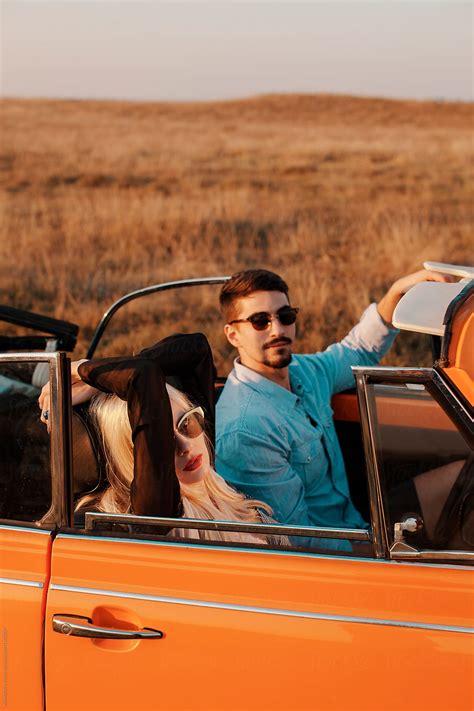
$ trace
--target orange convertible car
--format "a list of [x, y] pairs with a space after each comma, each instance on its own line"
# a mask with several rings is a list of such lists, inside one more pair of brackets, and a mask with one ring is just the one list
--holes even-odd
[[[12, 711], [147, 711], [358, 710], [467, 711], [473, 708], [474, 521], [472, 486], [467, 488], [455, 521], [459, 543], [457, 550], [423, 547], [417, 535], [424, 522], [410, 511], [392, 526], [387, 512], [392, 484], [439, 465], [471, 456], [474, 440], [474, 270], [450, 268], [464, 279], [456, 284], [419, 284], [401, 301], [395, 317], [398, 326], [433, 334], [436, 360], [431, 368], [355, 368], [356, 392], [336, 396], [333, 405], [355, 503], [371, 522], [370, 531], [287, 527], [255, 523], [252, 527], [308, 537], [366, 541], [367, 556], [325, 552], [301, 547], [208, 543], [159, 535], [159, 519], [88, 513], [84, 529], [73, 526], [73, 499], [100, 485], [94, 442], [80, 413], [72, 411], [69, 392], [69, 361], [64, 351], [74, 347], [75, 326], [0, 306], [0, 317], [50, 334], [11, 339], [16, 351], [0, 354], [0, 708]], [[99, 326], [88, 355], [94, 352], [110, 320], [123, 304], [176, 287], [208, 288], [225, 277], [159, 285], [128, 295], [109, 310]], [[37, 408], [38, 382], [51, 382], [50, 436], [39, 421]], [[180, 526], [249, 530], [249, 524], [178, 519]], [[59, 350], [38, 352], [34, 348], [53, 337]], [[9, 347], [6, 335], [0, 341], [5, 352]]]

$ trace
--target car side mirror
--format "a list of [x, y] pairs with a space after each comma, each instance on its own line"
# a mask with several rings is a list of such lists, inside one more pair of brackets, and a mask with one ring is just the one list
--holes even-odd
[[405, 533], [416, 533], [422, 530], [424, 526], [423, 519], [417, 513], [403, 518], [401, 521], [394, 524], [394, 542], [391, 548], [390, 552], [411, 551], [417, 551], [417, 549], [407, 543], [405, 539]]

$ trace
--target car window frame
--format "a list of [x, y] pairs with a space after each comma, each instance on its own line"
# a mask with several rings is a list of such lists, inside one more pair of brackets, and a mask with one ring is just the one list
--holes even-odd
[[[105, 524], [123, 524], [129, 526], [145, 526], [149, 528], [173, 528], [235, 532], [244, 533], [282, 535], [295, 537], [299, 535], [312, 538], [330, 538], [371, 543], [371, 532], [365, 529], [329, 528], [317, 527], [293, 526], [275, 523], [250, 523], [234, 521], [198, 519], [189, 518], [157, 517], [128, 514], [117, 514], [97, 512], [85, 512], [85, 523], [83, 533], [91, 535], [104, 535], [104, 531], [97, 530], [96, 525]], [[227, 546], [226, 542], [221, 541], [182, 539], [183, 545], [192, 544], [210, 546]], [[305, 547], [287, 546], [285, 550], [326, 555], [325, 550], [313, 550]], [[267, 551], [279, 551], [283, 548], [277, 544], [252, 544], [252, 548], [258, 549], [263, 548]], [[124, 534], [129, 540], [133, 540], [133, 534]], [[344, 552], [337, 551], [337, 555], [344, 555]], [[156, 534], [148, 534], [154, 537], [149, 540], [154, 540]], [[235, 541], [228, 544], [235, 547]], [[171, 540], [163, 536], [164, 541]], [[161, 536], [157, 529], [156, 536]], [[332, 555], [329, 549], [327, 555]], [[248, 548], [248, 543], [243, 545]], [[139, 530], [137, 534], [141, 537]]]
[[413, 549], [409, 546], [390, 545], [390, 522], [386, 521], [384, 501], [384, 485], [378, 460], [375, 428], [371, 414], [372, 400], [367, 386], [375, 384], [420, 384], [425, 386], [427, 390], [454, 424], [469, 446], [474, 447], [474, 433], [473, 418], [449, 382], [437, 368], [402, 368], [373, 366], [375, 367], [353, 367], [357, 389], [369, 488], [369, 498], [373, 528], [373, 543], [376, 557], [404, 561], [410, 560], [448, 563], [453, 561], [466, 562], [474, 562], [474, 552], [464, 551]]
[[130, 302], [143, 297], [165, 291], [182, 289], [197, 286], [222, 285], [230, 280], [231, 276], [219, 276], [215, 277], [205, 277], [179, 280], [159, 283], [130, 292], [121, 297], [112, 304], [103, 315], [97, 325], [91, 340], [86, 356], [87, 359], [92, 359], [96, 351], [113, 316], [123, 307]]
[[[71, 404], [70, 361], [65, 352], [26, 352], [12, 353], [0, 353], [0, 363], [47, 363], [48, 367], [51, 390], [50, 403], [50, 449], [51, 501], [50, 508], [43, 518], [47, 519], [43, 522], [0, 518], [1, 526], [19, 526], [25, 528], [52, 530], [72, 525], [72, 460], [71, 437], [72, 424], [71, 419], [72, 408]], [[38, 420], [40, 414], [38, 409]]]
[[[0, 524], [7, 525], [65, 531], [91, 536], [103, 536], [104, 532], [95, 529], [95, 522], [124, 523], [128, 525], [139, 523], [153, 527], [163, 526], [184, 528], [205, 529], [276, 535], [284, 535], [296, 537], [298, 533], [303, 536], [313, 538], [332, 538], [371, 543], [372, 537], [371, 531], [359, 529], [312, 527], [283, 525], [276, 523], [250, 523], [230, 521], [208, 521], [185, 518], [139, 517], [128, 514], [86, 514], [89, 523], [87, 529], [79, 529], [74, 522], [73, 504], [72, 429], [72, 415], [70, 373], [70, 360], [64, 352], [24, 352], [0, 354], [0, 363], [47, 363], [49, 370], [49, 381], [51, 385], [50, 414], [50, 449], [51, 505], [44, 522], [0, 519]], [[296, 546], [291, 546], [291, 550], [313, 553], [311, 549]], [[262, 545], [267, 550], [282, 550], [277, 544]], [[131, 533], [123, 533], [119, 536], [133, 541], [135, 535]], [[331, 551], [318, 550], [314, 550], [315, 555], [331, 555]], [[220, 546], [222, 542], [205, 540], [202, 544]], [[195, 542], [183, 538], [183, 545]], [[156, 535], [151, 535], [150, 540], [154, 539]]]

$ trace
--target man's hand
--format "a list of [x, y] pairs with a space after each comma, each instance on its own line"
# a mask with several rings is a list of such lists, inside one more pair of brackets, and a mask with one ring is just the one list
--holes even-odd
[[[76, 405], [89, 400], [98, 390], [87, 384], [81, 379], [78, 373], [78, 368], [86, 359], [71, 362], [71, 385], [72, 405]], [[47, 424], [49, 432], [50, 426], [50, 421], [49, 417], [50, 411], [50, 383], [48, 382], [42, 389], [38, 399], [38, 404], [41, 411], [40, 420]]]
[[403, 295], [418, 283], [426, 281], [432, 281], [450, 283], [458, 281], [457, 277], [441, 274], [442, 273], [426, 270], [421, 270], [401, 278], [396, 281], [377, 305], [377, 309], [381, 317], [387, 325], [391, 325], [395, 308]]

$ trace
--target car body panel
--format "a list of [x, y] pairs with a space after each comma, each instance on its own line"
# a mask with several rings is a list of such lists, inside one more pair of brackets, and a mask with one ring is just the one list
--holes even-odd
[[[398, 680], [382, 708], [399, 709], [408, 692], [414, 708], [464, 710], [471, 694], [472, 636], [468, 632], [473, 620], [472, 570], [446, 566], [441, 579], [437, 567], [291, 553], [78, 536], [61, 534], [54, 541], [51, 583], [46, 614], [46, 642], [47, 710], [63, 711], [66, 695], [69, 709], [197, 709], [340, 709], [380, 709], [380, 694], [386, 693], [386, 676], [396, 662]], [[52, 629], [52, 616], [62, 613], [87, 616], [96, 624], [153, 628], [165, 632], [162, 640], [100, 642], [57, 634]], [[75, 669], [81, 669], [87, 681], [70, 695]], [[414, 685], [420, 674], [433, 674], [430, 690]], [[203, 695], [207, 686], [213, 688], [209, 697]], [[456, 700], [452, 698], [453, 681], [456, 687]]]
[[4, 525], [0, 527], [0, 556], [1, 568], [0, 591], [1, 668], [0, 707], [12, 711], [38, 711], [43, 708], [43, 624], [46, 593], [48, 587], [51, 551], [51, 535], [46, 531]]
[[448, 358], [449, 366], [444, 371], [464, 396], [472, 407], [474, 407], [474, 293], [462, 305], [454, 317], [453, 330], [448, 352]]

